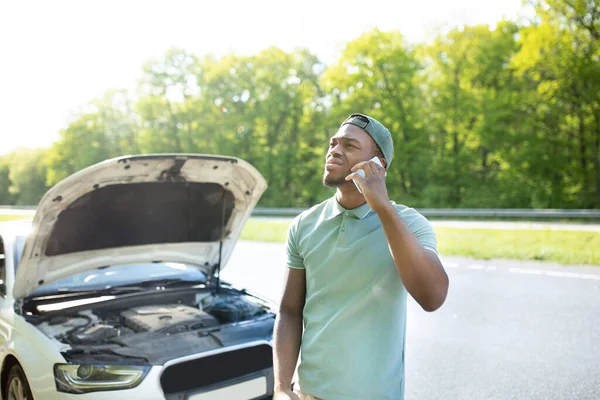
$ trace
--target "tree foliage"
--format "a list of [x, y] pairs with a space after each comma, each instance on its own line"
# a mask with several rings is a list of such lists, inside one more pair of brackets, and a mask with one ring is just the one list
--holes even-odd
[[535, 0], [536, 17], [525, 25], [503, 20], [494, 26], [480, 25], [455, 29], [427, 44], [409, 45], [399, 31], [384, 32], [374, 29], [347, 43], [336, 60], [327, 66], [306, 48], [287, 52], [273, 46], [253, 55], [200, 56], [175, 48], [143, 65], [136, 95], [115, 89], [81, 107], [50, 149], [17, 150], [0, 159], [0, 204], [36, 204], [46, 189], [70, 174], [102, 160], [123, 154], [173, 152], [235, 155], [257, 166], [270, 185], [261, 202], [261, 206], [306, 207], [332, 194], [320, 184], [328, 138], [336, 132], [342, 120], [355, 111], [370, 114], [386, 125], [394, 135], [395, 157], [387, 178], [391, 198], [418, 207], [514, 207], [600, 208], [600, 7], [595, 0]]

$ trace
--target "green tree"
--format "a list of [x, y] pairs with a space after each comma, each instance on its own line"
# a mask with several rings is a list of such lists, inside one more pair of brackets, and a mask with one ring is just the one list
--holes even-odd
[[21, 205], [36, 205], [48, 188], [45, 183], [47, 167], [44, 161], [46, 149], [36, 149], [32, 150], [23, 148], [24, 149], [18, 149], [9, 154], [8, 158], [9, 164], [9, 177], [11, 184], [9, 191], [16, 199], [14, 204]]
[[512, 21], [501, 21], [492, 28], [486, 25], [468, 26], [441, 35], [432, 43], [410, 46], [399, 31], [384, 32], [374, 29], [347, 43], [338, 59], [327, 67], [306, 48], [287, 52], [273, 46], [253, 55], [197, 56], [176, 47], [144, 64], [135, 102], [124, 90], [111, 90], [80, 108], [49, 150], [18, 150], [0, 159], [0, 203], [34, 204], [48, 186], [85, 167], [108, 158], [125, 154], [159, 152], [185, 152], [234, 155], [250, 162], [265, 176], [270, 186], [261, 200], [260, 206], [309, 206], [332, 194], [321, 183], [328, 140], [343, 119], [355, 111], [370, 114], [389, 127], [395, 139], [395, 157], [387, 178], [391, 198], [419, 207], [600, 207], [600, 8], [596, 0], [535, 0], [536, 17], [523, 27]]
[[201, 79], [202, 71], [197, 56], [176, 48], [167, 51], [163, 58], [150, 60], [143, 67], [143, 73], [139, 88], [141, 98], [137, 105], [136, 109], [141, 118], [142, 125], [141, 134], [141, 150], [145, 152], [196, 152], [200, 149], [196, 139], [199, 119], [197, 113], [197, 99], [199, 92], [198, 79]]
[[244, 158], [256, 166], [265, 176], [270, 186], [261, 200], [261, 205], [282, 206], [303, 205], [320, 199], [325, 192], [320, 183], [322, 172], [322, 158], [316, 162], [314, 155], [324, 153], [325, 135], [319, 131], [322, 126], [324, 108], [317, 105], [320, 93], [319, 80], [320, 63], [316, 57], [304, 49], [288, 53], [277, 48], [269, 48], [253, 56], [241, 57], [231, 55], [219, 60], [207, 60], [201, 89], [207, 104], [213, 104], [212, 112], [206, 113], [205, 118], [215, 121], [214, 112], [217, 116], [215, 135], [216, 149], [221, 153], [235, 155]]
[[9, 190], [11, 186], [10, 173], [10, 165], [7, 157], [1, 157], [0, 160], [0, 205], [13, 205], [15, 200], [14, 196]]
[[535, 2], [538, 17], [535, 24], [522, 30], [522, 47], [513, 62], [523, 79], [529, 81], [537, 96], [530, 105], [535, 112], [538, 142], [545, 150], [542, 164], [529, 172], [540, 182], [540, 187], [545, 189], [543, 206], [598, 207], [600, 203], [600, 49], [599, 45], [600, 7], [595, 0], [549, 0]]
[[133, 104], [124, 91], [115, 90], [107, 92], [103, 98], [89, 103], [82, 107], [75, 115], [71, 123], [60, 132], [59, 139], [49, 149], [47, 155], [48, 170], [46, 179], [47, 185], [53, 185], [75, 172], [103, 160], [125, 154], [138, 153], [140, 146], [138, 142], [138, 123], [136, 117], [133, 113]]

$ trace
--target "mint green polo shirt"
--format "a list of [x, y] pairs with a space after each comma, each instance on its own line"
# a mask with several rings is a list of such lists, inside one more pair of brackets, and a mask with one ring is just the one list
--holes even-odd
[[[346, 210], [333, 197], [304, 212], [294, 219], [288, 231], [286, 246], [288, 268], [306, 269], [306, 299], [303, 314], [303, 332], [297, 385], [301, 391], [325, 400], [400, 400], [404, 398], [404, 371], [407, 292], [395, 267], [379, 217], [366, 203], [354, 209]], [[414, 209], [392, 202], [402, 219], [424, 247], [437, 253], [436, 236], [429, 221]]]

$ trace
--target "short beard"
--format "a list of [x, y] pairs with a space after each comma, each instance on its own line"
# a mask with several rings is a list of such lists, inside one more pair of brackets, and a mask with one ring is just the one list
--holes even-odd
[[325, 187], [330, 188], [336, 188], [343, 185], [348, 183], [349, 182], [345, 180], [345, 177], [333, 178], [329, 177], [329, 178], [324, 174], [322, 182]]

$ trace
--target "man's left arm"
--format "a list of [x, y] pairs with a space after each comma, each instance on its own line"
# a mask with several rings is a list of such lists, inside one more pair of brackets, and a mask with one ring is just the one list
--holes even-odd
[[[352, 173], [345, 178], [358, 180], [362, 188], [364, 198], [378, 215], [381, 221], [396, 268], [407, 290], [423, 309], [430, 312], [437, 310], [445, 302], [449, 285], [449, 279], [436, 253], [429, 249], [424, 248], [408, 226], [397, 212], [396, 208], [390, 203], [385, 182], [385, 168], [372, 161], [366, 161], [357, 164], [351, 169]], [[363, 169], [365, 177], [356, 174], [358, 169]], [[433, 231], [430, 227], [430, 233], [434, 235]]]
[[429, 249], [424, 248], [398, 213], [396, 209], [392, 204], [388, 203], [388, 205], [375, 210], [380, 218], [396, 268], [407, 290], [423, 309], [429, 312], [437, 310], [445, 301], [449, 285], [449, 279], [436, 253]]

